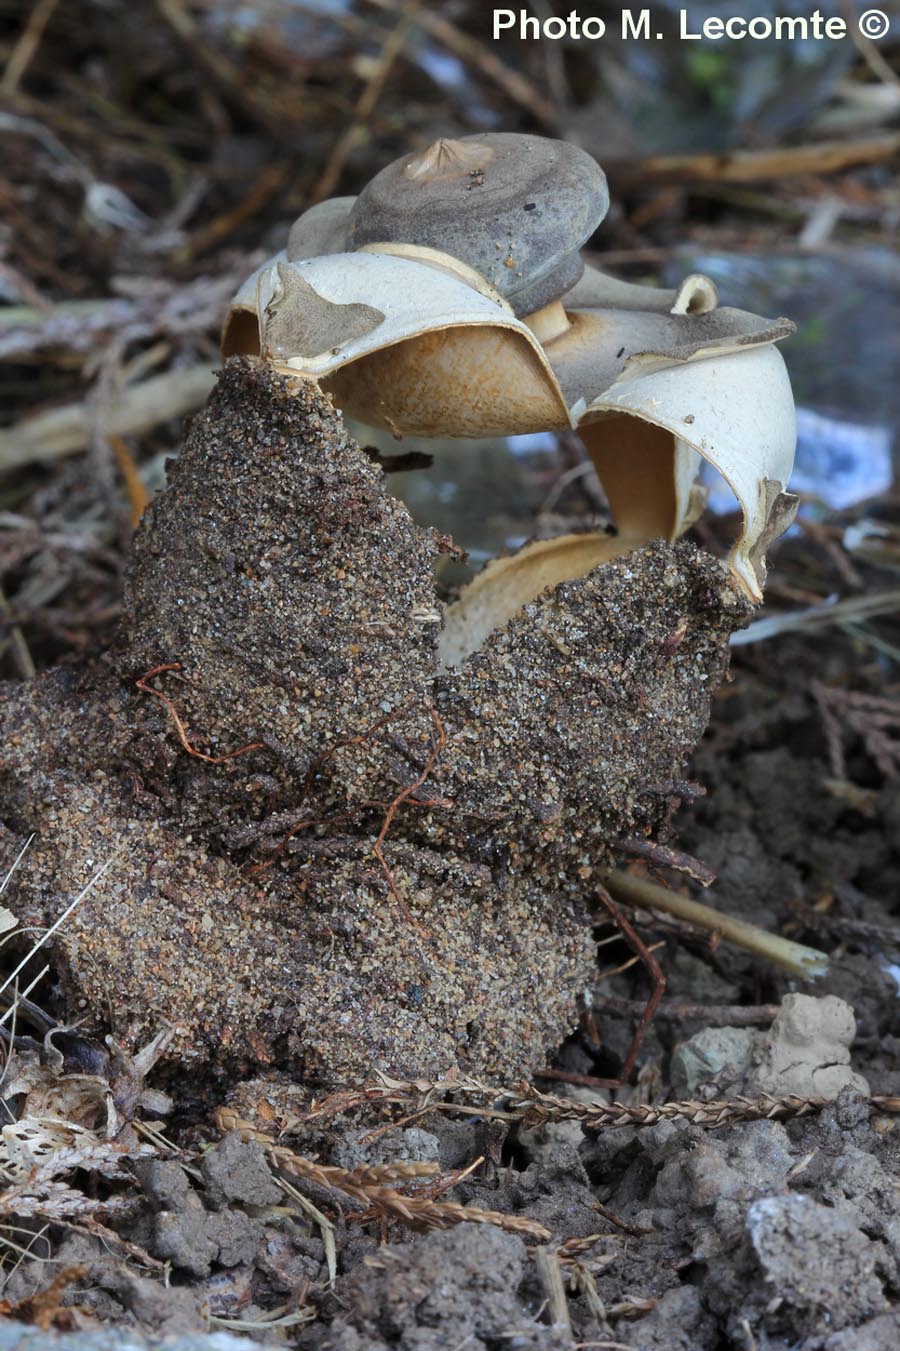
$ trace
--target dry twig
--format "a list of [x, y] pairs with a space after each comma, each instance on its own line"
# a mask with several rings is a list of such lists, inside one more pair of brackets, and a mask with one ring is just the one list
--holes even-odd
[[0, 90], [7, 98], [15, 93], [38, 49], [45, 29], [58, 5], [59, 0], [38, 0], [33, 6], [23, 30], [15, 44], [8, 59], [0, 85]]
[[350, 120], [340, 135], [325, 167], [311, 194], [310, 205], [332, 196], [339, 181], [347, 160], [355, 145], [360, 134], [372, 117], [386, 83], [409, 37], [413, 20], [420, 8], [421, 0], [408, 0], [399, 20], [384, 42], [374, 67], [357, 102]]
[[564, 1336], [571, 1338], [572, 1330], [562, 1275], [559, 1249], [543, 1247], [535, 1251], [535, 1262], [547, 1302], [547, 1309], [551, 1327]]
[[[710, 1129], [736, 1121], [786, 1119], [821, 1111], [833, 1098], [762, 1095], [756, 1098], [741, 1097], [705, 1102], [690, 1100], [654, 1104], [586, 1103], [544, 1094], [526, 1082], [514, 1089], [490, 1086], [471, 1076], [452, 1074], [443, 1080], [396, 1080], [380, 1072], [375, 1082], [357, 1090], [348, 1090], [333, 1094], [314, 1106], [305, 1114], [283, 1124], [286, 1135], [332, 1117], [369, 1105], [391, 1105], [419, 1113], [434, 1110], [520, 1123], [529, 1128], [551, 1122], [576, 1120], [589, 1129], [652, 1125], [662, 1120], [684, 1120]], [[873, 1110], [889, 1114], [900, 1113], [900, 1096], [881, 1095], [868, 1099]]]
[[[211, 365], [200, 364], [171, 370], [124, 389], [110, 402], [102, 430], [108, 435], [138, 435], [171, 418], [179, 417], [197, 410], [216, 384]], [[63, 405], [0, 430], [0, 473], [37, 461], [64, 457], [83, 450], [89, 445], [94, 430], [89, 409], [83, 402]]]
[[631, 160], [610, 161], [606, 166], [610, 176], [621, 182], [643, 179], [689, 181], [712, 181], [716, 183], [745, 183], [794, 178], [807, 174], [829, 174], [857, 165], [883, 163], [894, 159], [900, 152], [900, 134], [895, 132], [850, 140], [820, 141], [803, 145], [779, 146], [757, 150], [737, 150], [723, 153], [711, 152], [663, 155]]
[[[713, 1128], [739, 1121], [750, 1121], [763, 1119], [782, 1120], [819, 1111], [834, 1100], [822, 1097], [774, 1096], [764, 1094], [756, 1098], [740, 1096], [706, 1102], [691, 1100], [658, 1104], [591, 1104], [534, 1093], [532, 1097], [512, 1104], [517, 1115], [527, 1127], [566, 1120], [579, 1120], [584, 1128], [594, 1130], [627, 1126], [650, 1126], [664, 1120], [682, 1120], [702, 1127]], [[900, 1113], [900, 1096], [882, 1096], [869, 1099], [872, 1106], [885, 1113]]]
[[[671, 1000], [661, 1000], [656, 1011], [656, 1018], [680, 1021], [701, 1021], [704, 1027], [761, 1026], [770, 1024], [779, 1012], [779, 1005], [724, 1005], [702, 1004]], [[645, 1008], [645, 1002], [614, 996], [595, 994], [592, 1000], [594, 1011], [623, 1016], [640, 1016]]]
[[[559, 111], [520, 72], [508, 65], [477, 39], [456, 26], [444, 15], [432, 8], [424, 8], [417, 15], [418, 24], [432, 37], [466, 64], [474, 66], [484, 78], [495, 85], [511, 101], [524, 108], [544, 126], [554, 128], [559, 122]], [[395, 0], [367, 0], [383, 11], [397, 12], [398, 6]]]
[[821, 951], [796, 943], [686, 897], [639, 876], [614, 870], [604, 870], [600, 879], [617, 901], [632, 907], [641, 907], [671, 915], [714, 933], [746, 950], [765, 957], [804, 979], [826, 974], [828, 967], [828, 956]]

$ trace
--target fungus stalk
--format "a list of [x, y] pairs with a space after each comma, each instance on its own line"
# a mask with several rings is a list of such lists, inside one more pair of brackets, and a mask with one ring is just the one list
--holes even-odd
[[561, 300], [557, 299], [549, 303], [533, 313], [524, 316], [524, 321], [530, 329], [540, 344], [546, 345], [567, 331], [570, 327], [570, 322]]

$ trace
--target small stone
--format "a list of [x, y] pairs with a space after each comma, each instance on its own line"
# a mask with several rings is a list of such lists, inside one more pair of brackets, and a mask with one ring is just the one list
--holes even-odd
[[262, 1233], [262, 1226], [243, 1211], [227, 1209], [208, 1216], [205, 1232], [208, 1240], [216, 1246], [216, 1262], [220, 1265], [229, 1268], [242, 1264], [251, 1264], [256, 1255]]
[[153, 1160], [146, 1162], [139, 1162], [135, 1169], [137, 1177], [147, 1196], [159, 1210], [175, 1211], [183, 1209], [188, 1203], [188, 1197], [191, 1189], [188, 1178], [180, 1164], [165, 1160]]
[[769, 1031], [757, 1044], [748, 1086], [752, 1091], [769, 1093], [775, 1096], [787, 1095], [837, 1097], [841, 1090], [849, 1087], [866, 1097], [871, 1093], [867, 1081], [850, 1068], [850, 1047], [857, 1031], [852, 1006], [833, 996], [818, 998], [801, 994], [788, 994], [782, 1001], [781, 1008]]
[[732, 1127], [728, 1134], [719, 1139], [707, 1134], [690, 1149], [673, 1149], [657, 1177], [653, 1192], [654, 1201], [663, 1207], [676, 1208], [687, 1200], [693, 1208], [715, 1208], [722, 1200], [745, 1200], [770, 1190], [783, 1188], [794, 1159], [786, 1130], [779, 1122], [759, 1121]]
[[386, 1132], [369, 1141], [365, 1138], [371, 1134], [371, 1128], [346, 1131], [340, 1138], [334, 1161], [340, 1166], [348, 1169], [398, 1161], [421, 1162], [438, 1162], [440, 1158], [440, 1146], [436, 1136], [418, 1127], [409, 1127], [400, 1131], [394, 1130]]
[[[751, 610], [718, 562], [689, 542], [656, 542], [536, 596], [456, 668], [443, 663], [437, 625], [413, 617], [440, 612], [433, 565], [443, 543], [386, 490], [383, 472], [349, 439], [333, 402], [307, 380], [282, 378], [260, 361], [230, 360], [134, 537], [120, 632], [110, 657], [47, 673], [0, 693], [2, 741], [18, 748], [0, 762], [3, 814], [34, 839], [11, 883], [10, 903], [24, 926], [50, 926], [75, 877], [92, 877], [87, 860], [107, 859], [108, 869], [48, 945], [66, 1009], [82, 1017], [88, 1034], [121, 1026], [133, 1051], [167, 1023], [176, 1029], [164, 1058], [185, 1077], [209, 1067], [231, 1076], [273, 1068], [325, 1089], [357, 1083], [376, 1069], [404, 1079], [443, 1076], [452, 1069], [511, 1083], [539, 1068], [577, 1023], [580, 995], [597, 967], [583, 867], [608, 865], [623, 838], [654, 838], [668, 828], [675, 801], [644, 787], [673, 782], [708, 722], [710, 695], [728, 664], [728, 638]], [[316, 831], [298, 825], [279, 857], [279, 821], [295, 821], [299, 803]], [[673, 660], [665, 642], [674, 630], [685, 633]], [[387, 822], [381, 865], [371, 850]], [[417, 800], [402, 800], [425, 770]], [[126, 764], [147, 787], [137, 797]], [[265, 775], [265, 808], [255, 787]]]
[[751, 1065], [758, 1035], [751, 1029], [732, 1027], [709, 1027], [699, 1032], [677, 1047], [672, 1057], [671, 1072], [672, 1089], [676, 1097], [693, 1097], [700, 1083], [715, 1077], [723, 1094], [740, 1091]]
[[273, 1178], [261, 1146], [255, 1141], [243, 1141], [237, 1132], [229, 1132], [222, 1141], [206, 1153], [200, 1166], [206, 1190], [207, 1203], [217, 1209], [231, 1201], [257, 1206], [273, 1205], [282, 1200], [282, 1191]]
[[811, 1330], [820, 1327], [840, 1328], [887, 1310], [888, 1304], [877, 1270], [883, 1248], [871, 1240], [844, 1215], [803, 1195], [766, 1196], [750, 1204], [745, 1225], [763, 1274], [775, 1294]]
[[212, 1263], [218, 1255], [218, 1244], [207, 1233], [208, 1214], [202, 1207], [195, 1194], [190, 1199], [195, 1203], [180, 1211], [162, 1211], [154, 1219], [152, 1248], [154, 1255], [201, 1279], [209, 1275]]

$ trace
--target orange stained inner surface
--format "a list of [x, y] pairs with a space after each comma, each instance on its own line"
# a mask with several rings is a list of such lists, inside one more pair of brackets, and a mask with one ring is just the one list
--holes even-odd
[[632, 415], [611, 412], [579, 427], [579, 435], [589, 453], [609, 501], [613, 517], [620, 532], [625, 535], [645, 540], [674, 537], [677, 525], [677, 507], [675, 477], [675, 445], [672, 433]]
[[568, 412], [537, 352], [521, 335], [501, 327], [459, 326], [427, 333], [372, 352], [323, 378], [322, 384], [352, 416], [372, 426], [410, 435], [474, 438], [567, 428]]

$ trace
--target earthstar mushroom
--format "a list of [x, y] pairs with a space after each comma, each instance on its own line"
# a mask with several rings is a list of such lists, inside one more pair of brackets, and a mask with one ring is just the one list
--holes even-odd
[[529, 135], [489, 133], [438, 141], [421, 155], [399, 159], [382, 170], [358, 195], [317, 204], [294, 223], [286, 249], [252, 274], [233, 300], [223, 339], [224, 354], [261, 354], [277, 371], [316, 380], [348, 416], [398, 435], [472, 437], [575, 428], [582, 438], [609, 498], [619, 534], [578, 534], [533, 544], [488, 566], [449, 610], [442, 646], [446, 664], [456, 665], [537, 594], [655, 538], [674, 540], [695, 520], [706, 498], [695, 482], [703, 460], [724, 476], [740, 505], [744, 522], [727, 564], [750, 600], [762, 599], [766, 547], [792, 520], [797, 500], [786, 491], [796, 440], [793, 398], [784, 363], [774, 344], [794, 331], [791, 322], [719, 306], [714, 284], [702, 275], [688, 276], [676, 290], [658, 290], [623, 282], [583, 263], [579, 250], [602, 221], [609, 201], [604, 174], [591, 157], [577, 147]]

